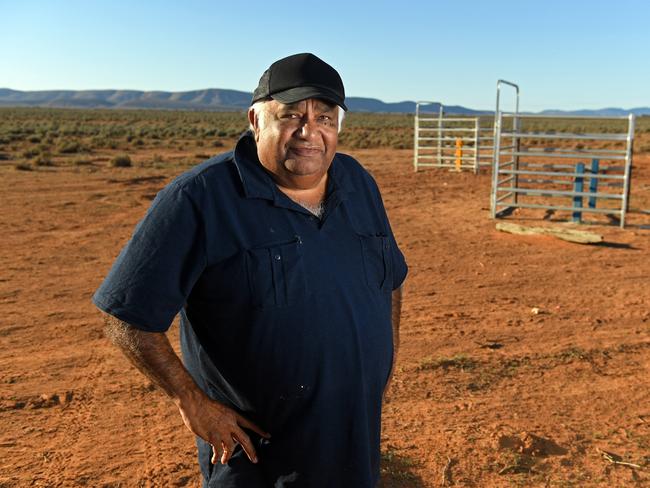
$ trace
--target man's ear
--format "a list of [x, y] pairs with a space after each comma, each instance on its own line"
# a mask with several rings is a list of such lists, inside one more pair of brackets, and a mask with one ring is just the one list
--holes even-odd
[[251, 107], [250, 107], [247, 114], [249, 122], [253, 128], [253, 132], [256, 140], [259, 132], [258, 115], [254, 112], [256, 111]]

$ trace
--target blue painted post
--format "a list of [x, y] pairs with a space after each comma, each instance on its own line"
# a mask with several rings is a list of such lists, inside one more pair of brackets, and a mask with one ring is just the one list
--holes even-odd
[[[583, 199], [581, 195], [575, 195], [573, 198], [573, 208], [575, 209], [572, 215], [572, 220], [575, 222], [581, 222], [582, 212], [576, 209], [581, 209], [583, 206]], [[574, 192], [584, 192], [584, 176], [576, 176], [574, 182]], [[576, 164], [576, 173], [579, 175], [584, 175], [585, 164], [581, 162]]]
[[[597, 193], [598, 185], [598, 178], [593, 176], [592, 176], [590, 180], [589, 193]], [[592, 159], [591, 168], [591, 175], [598, 175], [599, 169], [599, 159]], [[589, 208], [596, 208], [597, 198], [594, 196], [590, 196], [588, 204]]]

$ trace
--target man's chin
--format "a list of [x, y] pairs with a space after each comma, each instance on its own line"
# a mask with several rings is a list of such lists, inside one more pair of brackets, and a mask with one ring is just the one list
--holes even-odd
[[320, 157], [317, 161], [307, 158], [302, 158], [300, 159], [295, 159], [287, 160], [284, 165], [286, 170], [293, 175], [306, 177], [319, 175], [325, 173], [330, 165], [324, 163]]

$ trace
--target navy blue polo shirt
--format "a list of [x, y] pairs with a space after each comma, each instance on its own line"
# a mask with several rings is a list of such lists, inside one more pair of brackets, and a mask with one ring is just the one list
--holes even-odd
[[140, 329], [165, 332], [180, 311], [181, 343], [184, 363], [200, 387], [211, 397], [235, 409], [272, 435], [269, 441], [249, 432], [258, 452], [259, 464], [250, 464], [240, 446], [227, 466], [210, 465], [210, 445], [198, 439], [199, 461], [207, 486], [230, 487], [375, 487], [379, 476], [381, 407], [383, 391], [392, 365], [391, 292], [404, 281], [408, 269], [393, 236], [378, 189], [372, 177], [351, 157], [337, 152], [330, 167], [324, 214], [320, 220], [281, 192], [258, 160], [254, 141], [249, 133], [241, 138], [234, 151], [215, 157], [180, 176], [159, 193], [93, 298], [95, 303], [102, 310]]

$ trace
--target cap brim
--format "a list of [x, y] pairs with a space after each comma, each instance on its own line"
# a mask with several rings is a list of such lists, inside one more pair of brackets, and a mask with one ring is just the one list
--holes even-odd
[[348, 110], [342, 99], [335, 94], [325, 89], [318, 87], [297, 87], [269, 95], [275, 100], [287, 104], [298, 102], [306, 99], [313, 98], [323, 99], [331, 102], [341, 107], [346, 111]]

